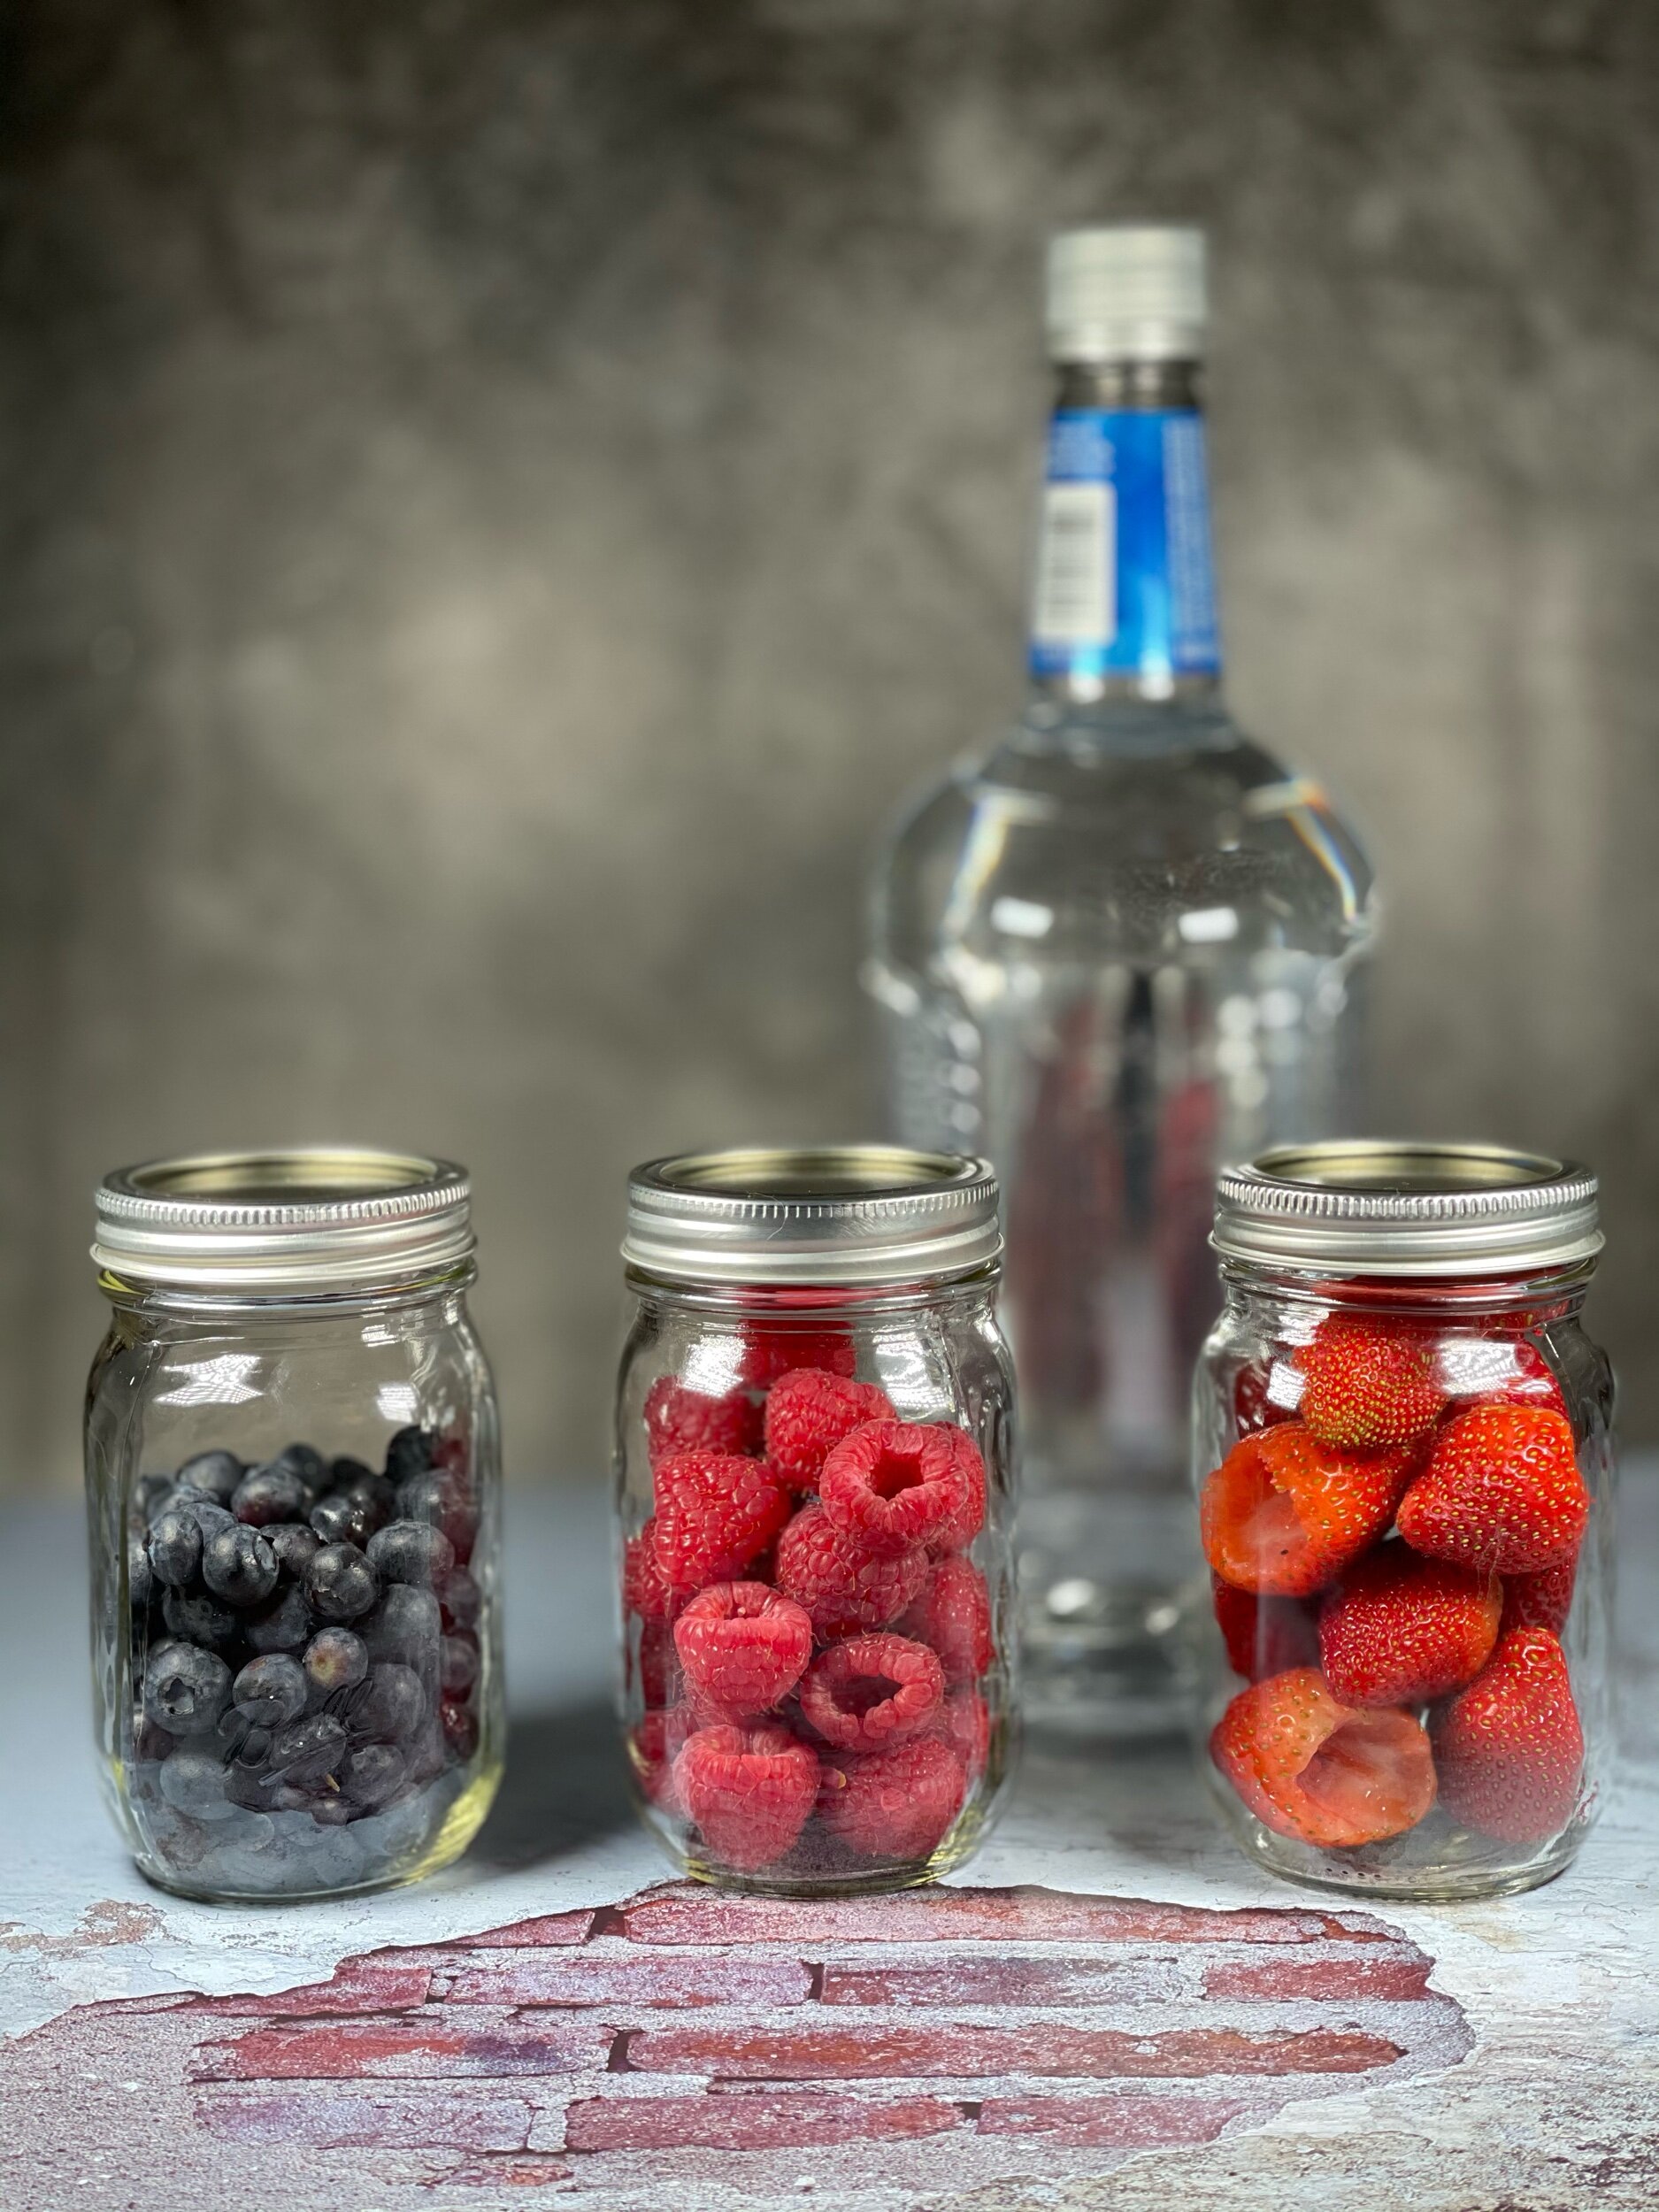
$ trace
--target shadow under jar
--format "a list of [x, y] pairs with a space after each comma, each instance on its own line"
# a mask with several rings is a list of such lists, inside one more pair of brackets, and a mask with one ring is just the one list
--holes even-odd
[[1480, 1147], [1351, 1142], [1281, 1148], [1221, 1178], [1215, 1235], [1226, 1302], [1202, 1359], [1194, 1409], [1199, 1509], [1215, 1622], [1204, 1765], [1228, 1821], [1253, 1858], [1290, 1879], [1402, 1898], [1444, 1901], [1530, 1888], [1566, 1866], [1594, 1819], [1610, 1759], [1609, 1622], [1615, 1469], [1611, 1369], [1582, 1327], [1579, 1312], [1601, 1240], [1594, 1176], [1549, 1157]]
[[185, 1157], [112, 1173], [98, 1191], [96, 1260], [113, 1314], [89, 1376], [86, 1444], [95, 1710], [107, 1797], [142, 1872], [167, 1888], [207, 1900], [313, 1899], [411, 1880], [450, 1863], [476, 1833], [499, 1783], [503, 1735], [498, 1615], [499, 1447], [494, 1387], [465, 1302], [475, 1272], [466, 1177], [449, 1163], [343, 1149]]
[[616, 1464], [624, 1660], [621, 1716], [642, 1816], [678, 1867], [695, 1879], [799, 1896], [889, 1890], [929, 1879], [964, 1863], [987, 1828], [1010, 1771], [1014, 1703], [1012, 1561], [1013, 1380], [994, 1309], [1001, 1252], [995, 1179], [981, 1161], [870, 1146], [812, 1151], [734, 1151], [656, 1161], [632, 1176], [625, 1256], [634, 1310], [619, 1374]]

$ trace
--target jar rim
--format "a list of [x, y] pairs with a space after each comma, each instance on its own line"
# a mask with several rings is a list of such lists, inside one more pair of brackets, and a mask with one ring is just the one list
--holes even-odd
[[1275, 1148], [1244, 1165], [1225, 1169], [1218, 1180], [1213, 1247], [1222, 1258], [1320, 1268], [1349, 1267], [1383, 1277], [1445, 1277], [1563, 1268], [1594, 1260], [1602, 1248], [1596, 1177], [1582, 1164], [1540, 1153], [1478, 1143], [1350, 1139]]
[[383, 1287], [444, 1273], [470, 1260], [476, 1241], [470, 1222], [471, 1184], [465, 1168], [445, 1159], [370, 1148], [322, 1146], [179, 1155], [114, 1171], [104, 1177], [96, 1194], [96, 1233], [90, 1254], [103, 1272], [128, 1286], [265, 1297]]
[[985, 1159], [878, 1144], [749, 1148], [666, 1156], [635, 1167], [629, 1178], [623, 1258], [631, 1269], [671, 1282], [857, 1287], [938, 1281], [996, 1265], [1002, 1252], [997, 1179]]

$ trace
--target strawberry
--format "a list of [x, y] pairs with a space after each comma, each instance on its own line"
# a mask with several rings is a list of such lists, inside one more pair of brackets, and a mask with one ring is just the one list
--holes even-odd
[[1558, 1563], [1575, 1555], [1589, 1515], [1590, 1499], [1578, 1466], [1571, 1428], [1563, 1416], [1543, 1408], [1501, 1404], [1479, 1405], [1452, 1418], [1438, 1434], [1424, 1471], [1412, 1483], [1399, 1508], [1399, 1532], [1414, 1548], [1425, 1554], [1502, 1574], [1530, 1573]]
[[1447, 1562], [1425, 1559], [1400, 1542], [1389, 1543], [1358, 1561], [1326, 1596], [1321, 1611], [1318, 1634], [1324, 1671], [1333, 1694], [1348, 1705], [1417, 1704], [1440, 1696], [1470, 1682], [1486, 1663], [1497, 1640], [1502, 1598], [1498, 1578]]
[[1210, 1757], [1251, 1812], [1275, 1832], [1310, 1845], [1340, 1848], [1374, 1843], [1404, 1832], [1421, 1820], [1435, 1801], [1435, 1775], [1427, 1735], [1409, 1715], [1395, 1709], [1354, 1709], [1340, 1703], [1317, 1668], [1297, 1668], [1255, 1684], [1234, 1696], [1210, 1736]]
[[1202, 1543], [1210, 1567], [1233, 1587], [1263, 1594], [1301, 1598], [1324, 1587], [1387, 1528], [1417, 1463], [1415, 1448], [1364, 1457], [1322, 1445], [1301, 1423], [1286, 1423], [1243, 1438], [1206, 1482], [1200, 1502]]
[[1517, 1628], [1502, 1638], [1488, 1667], [1446, 1708], [1434, 1724], [1434, 1747], [1444, 1805], [1455, 1819], [1495, 1839], [1525, 1846], [1546, 1841], [1564, 1827], [1575, 1810], [1584, 1753], [1583, 1738], [1562, 1645], [1550, 1629]]
[[1302, 1420], [1323, 1443], [1353, 1451], [1375, 1452], [1409, 1444], [1433, 1428], [1446, 1401], [1436, 1378], [1434, 1341], [1420, 1331], [1372, 1318], [1331, 1313], [1320, 1321], [1312, 1339], [1295, 1356], [1303, 1381], [1299, 1409]]
[[1233, 1387], [1234, 1429], [1240, 1435], [1294, 1418], [1303, 1386], [1303, 1377], [1291, 1362], [1281, 1360], [1252, 1360], [1238, 1369]]
[[1316, 1614], [1303, 1601], [1258, 1596], [1233, 1587], [1217, 1576], [1211, 1576], [1213, 1608], [1233, 1671], [1252, 1681], [1294, 1668], [1318, 1663], [1319, 1645]]
[[1443, 1386], [1452, 1399], [1539, 1407], [1568, 1417], [1568, 1405], [1556, 1377], [1541, 1351], [1532, 1342], [1489, 1329], [1479, 1334], [1442, 1337], [1440, 1348], [1439, 1371]]
[[1535, 1573], [1504, 1578], [1502, 1581], [1503, 1606], [1499, 1634], [1521, 1627], [1544, 1627], [1558, 1634], [1564, 1625], [1571, 1609], [1578, 1567], [1578, 1555]]

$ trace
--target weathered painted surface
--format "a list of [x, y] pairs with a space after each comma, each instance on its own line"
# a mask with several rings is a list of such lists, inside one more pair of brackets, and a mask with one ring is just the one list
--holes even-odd
[[1170, 1746], [1029, 1759], [1009, 1820], [964, 1881], [938, 1893], [810, 1909], [669, 1887], [627, 1815], [595, 1696], [603, 1647], [584, 1630], [549, 1649], [544, 1624], [583, 1617], [548, 1597], [591, 1568], [593, 1546], [522, 1520], [515, 1549], [520, 1741], [500, 1814], [464, 1869], [419, 1890], [325, 1909], [224, 1912], [157, 1895], [135, 1877], [102, 1820], [81, 1748], [73, 1531], [19, 1528], [0, 1549], [0, 1636], [64, 1653], [0, 1752], [30, 1787], [1, 1793], [0, 2204], [8, 2212], [180, 2212], [265, 2199], [297, 2212], [595, 2202], [625, 2212], [738, 2212], [803, 2201], [872, 2212], [1105, 2206], [1126, 2212], [1345, 2212], [1650, 2211], [1658, 2201], [1659, 1739], [1650, 1693], [1659, 1644], [1659, 1489], [1638, 1482], [1626, 1519], [1626, 1767], [1604, 1823], [1569, 1875], [1532, 1896], [1446, 1911], [1348, 1906], [1268, 1883], [1216, 1833], [1183, 1753]]

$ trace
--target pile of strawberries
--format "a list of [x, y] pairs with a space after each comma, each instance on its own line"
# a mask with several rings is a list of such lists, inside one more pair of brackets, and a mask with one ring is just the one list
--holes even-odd
[[991, 1721], [981, 1686], [997, 1655], [989, 1590], [966, 1553], [986, 1522], [987, 1483], [983, 1458], [964, 1428], [901, 1421], [881, 1388], [855, 1380], [852, 1341], [821, 1332], [807, 1341], [757, 1333], [748, 1340], [744, 1386], [716, 1398], [665, 1377], [653, 1385], [643, 1407], [655, 1511], [626, 1546], [623, 1594], [633, 1692], [645, 1709], [631, 1733], [634, 1771], [651, 1802], [696, 1830], [708, 1863], [741, 1874], [811, 1875], [926, 1861], [947, 1836], [987, 1760]]
[[1576, 1810], [1585, 1746], [1561, 1640], [1591, 1505], [1561, 1389], [1536, 1347], [1518, 1333], [1494, 1342], [1494, 1388], [1454, 1394], [1438, 1337], [1421, 1322], [1334, 1313], [1268, 1379], [1248, 1370], [1236, 1397], [1242, 1437], [1202, 1488], [1200, 1519], [1218, 1623], [1233, 1671], [1248, 1678], [1212, 1732], [1211, 1758], [1252, 1813], [1277, 1833], [1328, 1849], [1372, 1845], [1409, 1832], [1438, 1804], [1455, 1824], [1506, 1846], [1540, 1846], [1562, 1832]]

